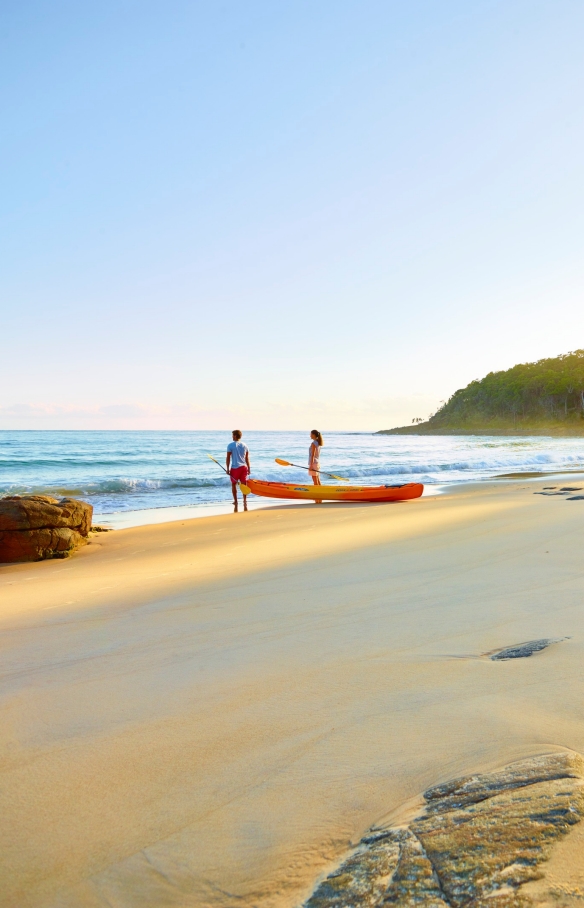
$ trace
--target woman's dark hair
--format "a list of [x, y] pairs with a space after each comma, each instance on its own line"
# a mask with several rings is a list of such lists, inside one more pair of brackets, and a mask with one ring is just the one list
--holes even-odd
[[314, 429], [311, 432], [311, 436], [315, 436], [319, 446], [323, 446], [324, 443], [322, 435], [318, 430]]
[[239, 440], [242, 436], [242, 432], [238, 429], [232, 431], [232, 435], [233, 435], [235, 439]]

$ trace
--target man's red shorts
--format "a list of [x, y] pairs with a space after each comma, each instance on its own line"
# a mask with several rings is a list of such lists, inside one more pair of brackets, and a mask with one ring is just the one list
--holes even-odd
[[230, 469], [230, 477], [233, 484], [239, 481], [245, 484], [246, 480], [248, 476], [248, 471], [247, 466], [242, 466]]

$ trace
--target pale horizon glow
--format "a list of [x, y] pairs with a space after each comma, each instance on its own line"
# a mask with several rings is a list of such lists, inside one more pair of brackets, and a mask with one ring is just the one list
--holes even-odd
[[584, 128], [582, 123], [584, 6], [574, 0], [444, 0], [269, 3], [139, 2], [86, 4], [34, 2], [4, 9], [0, 60], [2, 109], [0, 256], [0, 429], [303, 429], [373, 431], [426, 418], [457, 389], [491, 371], [583, 347]]

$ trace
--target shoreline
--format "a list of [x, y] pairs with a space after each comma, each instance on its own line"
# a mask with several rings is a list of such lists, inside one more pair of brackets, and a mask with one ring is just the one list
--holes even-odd
[[574, 425], [570, 431], [560, 425], [545, 427], [529, 427], [525, 428], [517, 427], [465, 428], [460, 427], [434, 426], [428, 429], [418, 425], [397, 427], [392, 429], [379, 430], [374, 433], [375, 435], [398, 436], [411, 435], [423, 437], [453, 436], [458, 437], [508, 437], [555, 438], [584, 438], [584, 424], [582, 425]]
[[[221, 450], [225, 440], [222, 433], [181, 433], [149, 432], [143, 442], [119, 432], [77, 433], [74, 441], [56, 432], [26, 440], [20, 432], [6, 447], [1, 479], [2, 495], [40, 494], [81, 499], [93, 504], [95, 521], [114, 528], [230, 513], [230, 488], [226, 475], [207, 459], [207, 451]], [[364, 433], [331, 433], [327, 465], [358, 484], [422, 482], [428, 495], [431, 487], [486, 480], [510, 471], [569, 471], [578, 463], [584, 464], [584, 449], [577, 438], [545, 438], [393, 437]], [[274, 458], [283, 456], [301, 465], [305, 456], [303, 433], [288, 432], [276, 433], [257, 433], [250, 435], [253, 454], [253, 474], [274, 481], [306, 480], [305, 470], [292, 471], [275, 465]], [[250, 497], [250, 508], [269, 507], [266, 499], [261, 502]]]
[[[127, 529], [135, 527], [154, 525], [192, 519], [198, 519], [233, 514], [233, 504], [228, 502], [212, 504], [164, 506], [124, 511], [110, 512], [94, 515], [95, 523], [108, 529]], [[310, 504], [310, 502], [267, 500], [269, 499], [258, 500], [255, 496], [253, 501], [248, 501], [248, 508], [250, 512], [266, 508], [298, 503]], [[240, 512], [243, 513], [240, 496]]]
[[[159, 908], [160, 904], [203, 905], [213, 908], [297, 908], [371, 828], [408, 810], [424, 790], [458, 777], [560, 749], [584, 753], [582, 719], [584, 636], [580, 542], [584, 502], [540, 493], [551, 481], [545, 477], [462, 484], [444, 494], [392, 505], [342, 504], [317, 508], [298, 503], [252, 510], [243, 521], [224, 515], [155, 524], [98, 535], [72, 559], [0, 567], [0, 623], [4, 631], [0, 708], [0, 875], [6, 882], [0, 905], [24, 908], [92, 908], [108, 901], [123, 908]], [[488, 653], [544, 637], [558, 642], [528, 658], [492, 662]]]
[[[169, 523], [191, 519], [230, 515], [234, 513], [232, 503], [218, 503], [207, 505], [182, 505], [141, 509], [94, 514], [94, 524], [113, 530]], [[584, 477], [584, 468], [553, 471], [529, 471], [504, 474], [496, 474], [488, 478], [424, 484], [423, 498], [452, 493], [461, 488], [481, 486], [485, 483], [511, 481], [536, 480], [564, 476], [573, 478], [578, 475]], [[299, 504], [310, 506], [312, 501], [261, 498], [251, 495], [248, 502], [249, 512], [271, 508], [292, 507]], [[339, 504], [336, 502], [323, 502], [328, 506]]]

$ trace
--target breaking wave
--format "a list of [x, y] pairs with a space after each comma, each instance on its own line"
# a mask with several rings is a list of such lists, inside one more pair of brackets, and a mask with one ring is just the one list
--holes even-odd
[[66, 485], [59, 484], [25, 485], [16, 483], [0, 485], [0, 494], [44, 494], [56, 497], [87, 497], [107, 495], [130, 495], [134, 493], [157, 492], [163, 490], [213, 489], [229, 484], [225, 475], [216, 479], [192, 477], [165, 479], [129, 478], [120, 478]]
[[480, 474], [492, 474], [502, 470], [511, 468], [518, 472], [528, 472], [535, 467], [550, 468], [575, 467], [584, 464], [584, 450], [582, 456], [570, 455], [558, 456], [556, 452], [535, 454], [529, 457], [505, 456], [459, 460], [423, 461], [404, 463], [383, 463], [362, 467], [337, 467], [338, 471], [343, 471], [349, 478], [360, 478], [389, 475], [459, 473]]
[[[517, 472], [528, 472], [535, 467], [548, 468], [576, 467], [584, 464], [584, 457], [567, 454], [559, 457], [556, 452], [535, 454], [527, 458], [512, 456], [457, 460], [413, 461], [398, 463], [385, 461], [360, 467], [343, 464], [322, 464], [322, 469], [326, 467], [351, 479], [381, 478], [395, 476], [443, 476], [446, 481], [448, 474], [468, 474], [470, 478], [479, 475], [489, 475], [511, 468]], [[54, 496], [87, 497], [106, 495], [130, 495], [138, 493], [184, 490], [200, 490], [221, 488], [229, 484], [227, 476], [219, 474], [215, 476], [196, 476], [157, 478], [134, 477], [119, 477], [65, 484], [61, 482], [36, 483], [0, 482], [0, 494], [49, 494]], [[290, 481], [304, 474], [297, 470], [279, 470], [267, 465], [254, 473], [272, 481]]]

